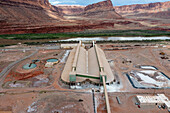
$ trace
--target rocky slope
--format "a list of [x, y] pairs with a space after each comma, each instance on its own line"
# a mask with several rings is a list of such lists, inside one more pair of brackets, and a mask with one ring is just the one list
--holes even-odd
[[84, 8], [84, 12], [80, 15], [82, 15], [86, 17], [95, 18], [100, 18], [100, 19], [104, 18], [111, 19], [115, 19], [122, 18], [117, 12], [116, 14], [114, 7], [113, 9], [113, 5], [111, 1], [112, 0], [107, 0], [105, 1], [104, 1], [97, 3], [89, 5]]
[[21, 24], [34, 24], [43, 23], [43, 24], [47, 22], [56, 20], [57, 19], [61, 19], [61, 15], [57, 8], [57, 7], [52, 6], [48, 1], [49, 0], [0, 0], [0, 21], [1, 25], [3, 21], [3, 23], [14, 24], [16, 25], [16, 23]]
[[[102, 10], [110, 10], [113, 9], [113, 4], [112, 3], [111, 0], [106, 0], [106, 1], [98, 2], [98, 3], [92, 4], [85, 7], [85, 11], [94, 11], [94, 10], [101, 10], [102, 9]], [[103, 9], [102, 9], [103, 8]]]
[[95, 23], [90, 24], [88, 23], [84, 24], [80, 23], [79, 25], [66, 25], [62, 26], [64, 25], [52, 26], [42, 26], [38, 28], [32, 28], [28, 29], [24, 28], [25, 29], [19, 28], [15, 29], [1, 30], [0, 29], [0, 34], [18, 34], [33, 33], [58, 33], [71, 32], [75, 32], [88, 30], [97, 29], [105, 29], [109, 28], [107, 27], [114, 28], [114, 22], [112, 23], [102, 22], [104, 23], [99, 23], [93, 24]]
[[59, 11], [63, 13], [65, 15], [73, 15], [78, 14], [83, 12], [85, 7], [84, 6], [76, 5], [56, 5], [57, 8], [58, 6]]

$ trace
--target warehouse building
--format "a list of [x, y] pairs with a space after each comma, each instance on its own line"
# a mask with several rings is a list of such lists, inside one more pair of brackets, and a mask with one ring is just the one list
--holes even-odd
[[168, 98], [169, 97], [167, 97], [163, 94], [158, 94], [154, 96], [143, 96], [137, 95], [137, 100], [141, 106], [154, 106], [156, 105], [161, 106], [165, 106], [169, 111], [170, 109], [170, 102]]
[[86, 82], [86, 81], [90, 81], [91, 83], [98, 84], [102, 83], [102, 76], [105, 76], [106, 82], [106, 83], [110, 83], [114, 81], [114, 77], [111, 70], [110, 66], [107, 60], [103, 51], [95, 44], [93, 44], [93, 47], [88, 50], [85, 49], [83, 45], [82, 47], [81, 41], [70, 53], [68, 57], [67, 61], [62, 74], [61, 77], [62, 81], [69, 84], [70, 83], [80, 84]]

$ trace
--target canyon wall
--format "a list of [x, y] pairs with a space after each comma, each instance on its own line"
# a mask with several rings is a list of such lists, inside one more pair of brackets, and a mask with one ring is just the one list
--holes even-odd
[[104, 1], [97, 3], [86, 6], [83, 13], [81, 15], [85, 16], [86, 17], [92, 18], [96, 18], [105, 19], [103, 18], [110, 19], [117, 19], [122, 18], [121, 15], [118, 14], [113, 7], [113, 5], [111, 1], [112, 0], [107, 0], [105, 1]]
[[166, 2], [159, 2], [155, 3], [143, 4], [127, 5], [122, 6], [118, 6], [114, 7], [117, 12], [121, 14], [125, 14], [138, 13], [155, 13], [163, 11], [170, 11], [170, 1]]
[[0, 21], [1, 25], [3, 21], [4, 24], [5, 22], [9, 24], [15, 24], [16, 26], [16, 23], [21, 24], [30, 24], [45, 23], [50, 21], [54, 21], [54, 20], [62, 18], [62, 16], [59, 11], [57, 7], [51, 5], [48, 1], [49, 0], [0, 0]]
[[84, 6], [74, 5], [58, 5], [55, 7], [58, 7], [59, 11], [63, 13], [65, 15], [73, 15], [78, 14], [83, 12], [85, 7]]

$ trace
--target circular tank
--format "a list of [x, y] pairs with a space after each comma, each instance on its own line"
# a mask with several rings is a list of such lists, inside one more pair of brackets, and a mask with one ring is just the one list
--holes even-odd
[[25, 65], [24, 64], [23, 69], [32, 69], [36, 68], [37, 65], [36, 64], [32, 64], [30, 65], [29, 63]]
[[47, 62], [57, 62], [59, 60], [57, 59], [48, 59]]

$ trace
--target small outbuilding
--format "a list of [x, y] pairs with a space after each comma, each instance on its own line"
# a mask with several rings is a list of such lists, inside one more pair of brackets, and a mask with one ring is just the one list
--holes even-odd
[[61, 44], [61, 48], [66, 49], [71, 49], [77, 46], [79, 44]]

